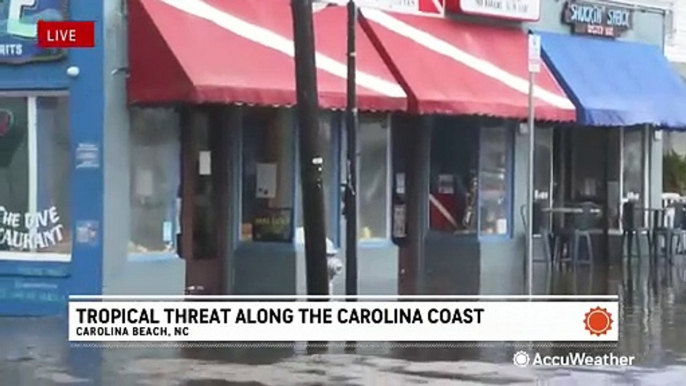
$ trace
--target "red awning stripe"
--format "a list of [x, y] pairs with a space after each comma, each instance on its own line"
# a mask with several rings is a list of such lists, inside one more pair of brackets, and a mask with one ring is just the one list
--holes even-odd
[[[160, 0], [163, 2], [181, 11], [211, 22], [224, 29], [244, 38], [292, 57], [294, 57], [294, 41], [258, 25], [252, 24], [199, 0]], [[357, 85], [379, 94], [394, 98], [405, 98], [406, 94], [400, 85], [365, 72], [357, 70], [356, 81]], [[316, 65], [318, 69], [340, 78], [347, 79], [347, 65], [318, 52], [316, 52]]]
[[[437, 54], [448, 57], [480, 73], [501, 83], [522, 94], [528, 94], [529, 80], [508, 72], [490, 62], [481, 59], [441, 39], [400, 20], [385, 12], [373, 9], [363, 9], [362, 13], [366, 19], [370, 20], [416, 43]], [[562, 93], [551, 92], [539, 86], [534, 86], [534, 97], [547, 104], [563, 110], [575, 111], [575, 105]]]

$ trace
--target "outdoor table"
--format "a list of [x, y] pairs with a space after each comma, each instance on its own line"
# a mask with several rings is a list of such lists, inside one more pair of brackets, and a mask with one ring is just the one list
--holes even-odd
[[[543, 208], [542, 211], [551, 213], [556, 214], [583, 214], [583, 209], [578, 207], [555, 207], [551, 208]], [[596, 214], [600, 214], [601, 210], [597, 208], [592, 208], [589, 213]]]

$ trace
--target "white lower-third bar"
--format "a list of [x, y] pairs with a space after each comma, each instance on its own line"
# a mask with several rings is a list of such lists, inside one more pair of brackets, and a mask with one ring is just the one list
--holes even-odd
[[101, 341], [218, 342], [336, 341], [455, 342], [503, 341], [586, 341], [617, 341], [619, 326], [618, 301], [479, 301], [403, 302], [242, 302], [136, 301], [119, 302], [99, 301], [95, 302], [73, 301], [69, 305], [69, 340], [85, 342]]

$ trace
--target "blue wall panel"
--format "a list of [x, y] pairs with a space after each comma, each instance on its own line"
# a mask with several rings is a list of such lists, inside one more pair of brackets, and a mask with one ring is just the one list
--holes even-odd
[[[73, 159], [80, 144], [95, 147], [98, 151], [98, 167], [76, 169], [76, 163], [72, 161], [72, 233], [73, 242], [71, 263], [58, 263], [7, 261], [0, 262], [0, 315], [35, 315], [64, 314], [68, 294], [100, 294], [102, 290], [103, 177], [102, 166], [104, 116], [103, 33], [103, 5], [101, 1], [70, 0], [70, 19], [95, 21], [95, 48], [70, 50], [66, 58], [57, 62], [29, 63], [21, 65], [0, 64], [0, 91], [61, 90], [68, 91], [70, 96], [69, 108]], [[96, 231], [94, 238], [80, 243], [77, 237], [79, 227], [85, 224]], [[76, 66], [81, 70], [77, 78], [70, 78], [65, 71], [70, 66]]]

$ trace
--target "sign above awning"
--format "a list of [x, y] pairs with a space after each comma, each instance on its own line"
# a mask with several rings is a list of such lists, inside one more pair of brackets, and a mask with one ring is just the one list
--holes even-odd
[[563, 22], [572, 26], [572, 32], [576, 34], [594, 35], [615, 38], [620, 36], [633, 27], [633, 10], [629, 8], [623, 7], [603, 5], [589, 2], [568, 1], [565, 6], [563, 13]]
[[448, 11], [478, 16], [520, 21], [539, 21], [541, 12], [541, 0], [499, 0], [495, 1], [487, 0], [446, 0], [446, 7]]
[[[419, 15], [428, 16], [443, 16], [445, 13], [445, 4], [446, 0], [355, 0], [356, 7], [374, 9], [398, 13]], [[348, 0], [315, 0], [316, 4], [318, 2], [329, 4], [344, 5], [348, 3]]]

